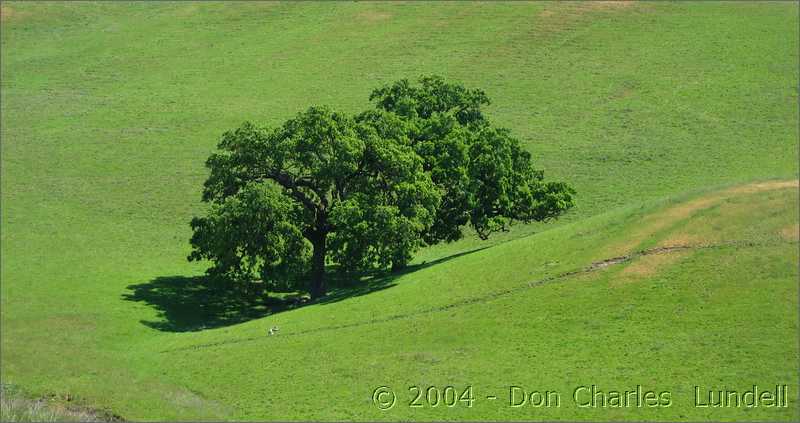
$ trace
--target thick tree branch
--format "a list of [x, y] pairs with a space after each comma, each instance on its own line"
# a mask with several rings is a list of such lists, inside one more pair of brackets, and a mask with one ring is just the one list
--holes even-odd
[[287, 190], [292, 197], [299, 201], [310, 210], [319, 213], [324, 211], [322, 205], [316, 203], [309, 198], [306, 194], [298, 189], [303, 186], [313, 190], [309, 183], [303, 181], [299, 181], [286, 174], [277, 171], [275, 172], [266, 173], [265, 178], [271, 179], [279, 184]]

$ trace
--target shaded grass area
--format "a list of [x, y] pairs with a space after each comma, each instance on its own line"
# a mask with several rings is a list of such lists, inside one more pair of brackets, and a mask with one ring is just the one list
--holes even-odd
[[128, 286], [130, 292], [123, 295], [124, 300], [143, 302], [159, 311], [161, 319], [156, 321], [141, 321], [146, 326], [163, 331], [175, 332], [194, 331], [231, 325], [266, 316], [286, 308], [284, 302], [276, 298], [247, 296], [227, 281], [221, 281], [205, 276], [186, 277], [182, 276], [172, 276], [170, 277], [158, 277], [150, 282]]
[[411, 265], [397, 272], [375, 271], [360, 273], [338, 273], [335, 268], [328, 275], [329, 291], [327, 295], [313, 302], [300, 301], [302, 296], [257, 292], [249, 293], [233, 282], [207, 276], [186, 277], [182, 276], [158, 277], [150, 282], [128, 286], [129, 292], [122, 295], [124, 300], [144, 303], [158, 311], [160, 319], [155, 321], [141, 321], [144, 325], [161, 331], [174, 332], [197, 331], [232, 325], [294, 309], [303, 305], [332, 303], [394, 287], [396, 279], [422, 269], [481, 250], [477, 249], [430, 261]]

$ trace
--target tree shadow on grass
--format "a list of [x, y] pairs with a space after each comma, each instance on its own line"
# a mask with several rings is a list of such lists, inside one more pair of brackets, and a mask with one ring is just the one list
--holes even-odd
[[324, 297], [313, 302], [319, 304], [326, 304], [338, 302], [346, 299], [376, 292], [396, 285], [395, 280], [403, 276], [450, 260], [482, 250], [490, 247], [482, 247], [455, 254], [435, 260], [407, 266], [403, 270], [391, 272], [385, 271], [375, 271], [356, 273], [333, 273], [326, 275], [328, 282], [328, 292]]
[[124, 300], [142, 302], [158, 310], [162, 319], [158, 321], [141, 321], [145, 325], [162, 331], [175, 332], [196, 331], [240, 323], [269, 315], [285, 307], [280, 299], [269, 297], [253, 297], [245, 295], [230, 284], [222, 280], [206, 276], [187, 277], [183, 276], [170, 276], [166, 277], [158, 277], [146, 283], [131, 285], [126, 288], [131, 291], [122, 295]]
[[237, 289], [227, 280], [205, 276], [176, 276], [158, 277], [146, 283], [136, 284], [126, 287], [130, 292], [123, 294], [123, 300], [145, 303], [159, 311], [161, 321], [141, 321], [142, 324], [161, 331], [172, 332], [188, 332], [228, 326], [313, 304], [328, 304], [390, 288], [396, 285], [396, 279], [402, 276], [458, 257], [476, 252], [488, 247], [483, 247], [442, 258], [437, 260], [409, 266], [404, 270], [396, 272], [369, 272], [348, 274], [333, 272], [328, 275], [329, 287], [327, 296], [314, 301], [302, 303], [294, 296], [285, 296], [249, 295]]

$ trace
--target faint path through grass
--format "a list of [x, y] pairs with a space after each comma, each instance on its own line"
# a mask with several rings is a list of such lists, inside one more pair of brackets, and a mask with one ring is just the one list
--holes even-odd
[[[666, 254], [696, 249], [728, 248], [730, 247], [743, 248], [762, 247], [789, 244], [798, 244], [798, 241], [785, 241], [769, 243], [759, 243], [746, 240], [738, 240], [718, 244], [680, 245], [665, 247], [657, 247], [640, 251], [627, 255], [610, 258], [596, 262], [584, 268], [566, 272], [502, 290], [475, 297], [469, 298], [442, 306], [426, 309], [416, 312], [393, 315], [378, 319], [374, 319], [346, 324], [329, 326], [279, 335], [283, 337], [304, 335], [376, 324], [423, 315], [447, 311], [456, 308], [483, 302], [487, 302], [532, 288], [584, 274], [604, 269], [611, 266], [630, 262], [641, 257]], [[161, 353], [199, 349], [232, 344], [236, 344], [267, 339], [266, 336], [258, 336], [222, 341], [172, 349], [162, 350]]]

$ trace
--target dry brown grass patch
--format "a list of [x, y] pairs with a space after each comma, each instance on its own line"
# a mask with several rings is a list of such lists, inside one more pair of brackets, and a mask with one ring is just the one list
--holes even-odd
[[[714, 205], [722, 197], [714, 196], [712, 197], [706, 197], [694, 200], [669, 208], [663, 212], [648, 216], [643, 219], [643, 224], [641, 228], [637, 230], [620, 245], [613, 246], [611, 250], [612, 254], [627, 254], [631, 252], [646, 240], [652, 237], [657, 233], [682, 220], [686, 219], [695, 212], [708, 208]], [[674, 245], [677, 243], [672, 243], [669, 245]]]
[[0, 21], [6, 22], [9, 18], [10, 19], [14, 16], [16, 12], [10, 6], [4, 5], [0, 5]]
[[[624, 255], [632, 252], [646, 240], [680, 221], [687, 219], [697, 212], [711, 207], [730, 197], [752, 194], [764, 191], [793, 188], [797, 189], [800, 181], [796, 180], [776, 181], [760, 182], [734, 187], [677, 205], [655, 214], [645, 217], [640, 228], [632, 233], [624, 242], [612, 246], [604, 251], [608, 255]], [[688, 234], [677, 234], [660, 244], [661, 246], [676, 245], [689, 245], [702, 244], [707, 241]]]
[[749, 184], [731, 188], [722, 193], [728, 193], [728, 196], [732, 195], [747, 194], [771, 190], [785, 189], [792, 188], [796, 189], [800, 188], [800, 181], [796, 180], [791, 180], [787, 181], [772, 181]]
[[671, 235], [666, 239], [658, 243], [657, 247], [691, 246], [701, 246], [710, 244], [711, 240], [697, 235], [685, 233], [677, 233]]
[[796, 241], [800, 240], [800, 224], [793, 224], [795, 225], [790, 225], [780, 230], [780, 234], [782, 238], [792, 241]]
[[662, 271], [667, 267], [690, 254], [690, 251], [672, 251], [661, 253], [641, 256], [626, 266], [610, 283], [611, 287], [616, 287], [635, 282], [651, 277]]
[[624, 268], [621, 273], [623, 275], [628, 275], [638, 277], [647, 277], [655, 275], [657, 272], [665, 266], [675, 262], [679, 259], [689, 254], [685, 251], [673, 252], [657, 254], [653, 254], [640, 257]]
[[375, 23], [385, 21], [391, 18], [392, 16], [390, 13], [386, 12], [371, 10], [366, 10], [358, 13], [356, 16], [358, 19], [369, 23]]
[[577, 2], [553, 2], [552, 6], [540, 12], [538, 16], [543, 18], [558, 17], [562, 17], [566, 18], [598, 10], [612, 10], [621, 8], [625, 8], [638, 4], [634, 1], [579, 1]]

